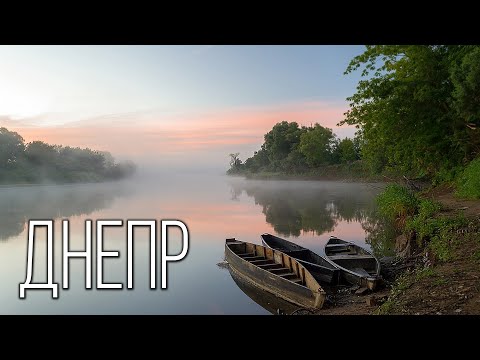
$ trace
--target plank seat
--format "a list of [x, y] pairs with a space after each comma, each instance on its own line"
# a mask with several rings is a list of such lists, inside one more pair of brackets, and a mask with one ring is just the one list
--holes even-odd
[[245, 257], [249, 257], [254, 256], [254, 255], [253, 251], [252, 253], [243, 253], [237, 254], [238, 256], [243, 258]]
[[283, 267], [279, 268], [276, 268], [268, 270], [272, 273], [276, 274], [289, 273], [290, 271], [290, 269], [288, 268]]
[[258, 267], [263, 268], [261, 269], [269, 270], [278, 268], [282, 268], [282, 265], [277, 263], [275, 263], [271, 262], [273, 263], [263, 264], [258, 265]]
[[243, 257], [243, 259], [250, 262], [256, 260], [264, 260], [266, 259], [262, 256], [245, 256], [247, 257]]
[[339, 255], [329, 256], [330, 260], [347, 260], [349, 259], [354, 260], [369, 259], [373, 259], [375, 258], [371, 255], [366, 255], [361, 254], [357, 255]]

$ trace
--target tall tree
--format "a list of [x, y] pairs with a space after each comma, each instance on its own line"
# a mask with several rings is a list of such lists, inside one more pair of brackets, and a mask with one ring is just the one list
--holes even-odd
[[[379, 45], [367, 47], [365, 52], [352, 60], [346, 70], [347, 74], [361, 68], [363, 79], [358, 84], [356, 93], [349, 98], [350, 108], [341, 124], [347, 123], [361, 128], [362, 140], [362, 157], [376, 169], [389, 165], [399, 167], [405, 171], [412, 171], [418, 174], [433, 174], [444, 168], [448, 169], [471, 159], [478, 154], [478, 131], [475, 132], [478, 107], [478, 101], [472, 95], [480, 91], [476, 81], [480, 78], [480, 54], [477, 46], [460, 46]], [[472, 106], [461, 106], [467, 103]]]
[[17, 162], [18, 158], [22, 155], [25, 148], [24, 140], [18, 133], [10, 131], [3, 127], [0, 130], [0, 167], [4, 167], [11, 166]]
[[325, 128], [316, 123], [314, 127], [303, 133], [301, 136], [299, 148], [300, 152], [305, 156], [307, 163], [311, 166], [317, 166], [329, 163], [331, 159], [334, 142], [335, 137], [331, 129]]

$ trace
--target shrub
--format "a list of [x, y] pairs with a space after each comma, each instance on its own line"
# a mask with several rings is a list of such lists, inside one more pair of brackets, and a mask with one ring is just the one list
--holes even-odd
[[381, 215], [385, 216], [388, 220], [394, 221], [399, 228], [403, 227], [407, 218], [413, 216], [416, 212], [419, 202], [417, 197], [405, 187], [396, 184], [392, 184], [387, 186], [385, 190], [377, 198], [378, 209]]
[[457, 186], [456, 195], [460, 197], [471, 199], [480, 199], [480, 158], [477, 158], [469, 163], [469, 164], [458, 178], [456, 184]]

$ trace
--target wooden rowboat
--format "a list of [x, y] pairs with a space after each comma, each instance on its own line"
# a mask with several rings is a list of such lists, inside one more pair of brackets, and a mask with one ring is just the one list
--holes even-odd
[[310, 250], [299, 245], [276, 236], [266, 233], [261, 235], [262, 243], [267, 247], [278, 250], [294, 258], [298, 261], [319, 281], [332, 285], [337, 285], [339, 282], [340, 274], [340, 270], [322, 257]]
[[353, 243], [334, 237], [330, 237], [329, 241], [325, 245], [325, 253], [326, 259], [341, 270], [341, 277], [349, 283], [364, 286], [373, 291], [382, 280], [380, 273], [381, 268], [378, 259], [372, 255], [372, 253], [361, 247]]
[[225, 248], [225, 259], [229, 264], [231, 269], [244, 278], [260, 288], [270, 292], [283, 299], [305, 308], [314, 310], [322, 308], [326, 295], [326, 293], [317, 281], [305, 267], [293, 258], [277, 250], [271, 249], [263, 246], [237, 240], [233, 239], [226, 239]]

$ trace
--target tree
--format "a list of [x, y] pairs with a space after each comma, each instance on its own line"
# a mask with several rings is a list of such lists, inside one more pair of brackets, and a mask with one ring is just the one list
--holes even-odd
[[331, 161], [332, 151], [335, 137], [331, 129], [325, 128], [316, 123], [314, 127], [303, 133], [300, 138], [299, 150], [305, 157], [307, 163], [311, 166], [317, 166], [327, 164]]
[[22, 137], [15, 132], [11, 132], [4, 128], [0, 128], [0, 183], [35, 183], [47, 181], [56, 182], [87, 182], [118, 179], [130, 176], [136, 171], [136, 166], [130, 162], [117, 163], [109, 153], [86, 149], [66, 147], [59, 145], [51, 145], [41, 141], [34, 141], [25, 145]]
[[264, 135], [264, 144], [262, 148], [265, 150], [269, 158], [270, 162], [278, 162], [286, 158], [290, 152], [296, 149], [300, 142], [300, 135], [305, 132], [307, 128], [300, 128], [296, 122], [291, 122], [283, 121], [274, 125], [271, 131]]
[[25, 151], [25, 155], [29, 161], [35, 164], [40, 165], [45, 165], [49, 164], [52, 165], [56, 162], [56, 158], [58, 154], [57, 148], [44, 142], [40, 141], [34, 141], [26, 145]]
[[365, 52], [352, 60], [345, 73], [347, 74], [362, 68], [363, 79], [358, 83], [356, 93], [347, 99], [350, 101], [350, 109], [346, 114], [346, 118], [339, 125], [346, 123], [359, 127], [362, 135], [362, 157], [377, 171], [386, 166], [395, 166], [408, 173], [433, 175], [442, 169], [449, 169], [474, 158], [479, 152], [479, 138], [476, 120], [480, 114], [479, 107], [480, 51], [478, 46], [377, 45], [367, 47]]
[[4, 167], [11, 166], [16, 163], [19, 157], [23, 154], [25, 146], [24, 144], [24, 140], [18, 133], [10, 131], [3, 127], [0, 130], [0, 167]]
[[347, 163], [352, 162], [358, 159], [357, 156], [354, 143], [351, 139], [347, 138], [345, 138], [338, 142], [337, 147], [336, 145], [336, 150], [338, 153], [339, 162], [342, 163]]
[[233, 153], [229, 154], [230, 158], [230, 168], [228, 171], [228, 173], [238, 173], [242, 166], [242, 162], [239, 158], [239, 154], [241, 153], [236, 152], [238, 153]]

